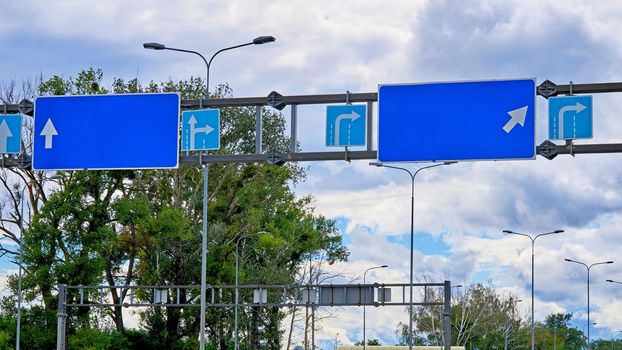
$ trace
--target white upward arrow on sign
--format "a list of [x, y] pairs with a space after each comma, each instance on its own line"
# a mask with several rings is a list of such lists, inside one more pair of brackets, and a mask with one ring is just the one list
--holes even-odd
[[0, 153], [6, 153], [8, 147], [7, 142], [8, 138], [12, 137], [13, 135], [5, 120], [3, 120], [0, 124]]
[[45, 149], [51, 149], [52, 147], [53, 136], [57, 136], [59, 134], [58, 133], [53, 124], [50, 118], [49, 117], [40, 135], [45, 137]]

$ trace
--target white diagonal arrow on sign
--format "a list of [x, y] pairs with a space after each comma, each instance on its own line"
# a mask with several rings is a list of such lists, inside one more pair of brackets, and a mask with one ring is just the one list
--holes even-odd
[[565, 106], [560, 109], [558, 115], [558, 135], [559, 133], [561, 139], [564, 139], [564, 114], [567, 112], [574, 111], [575, 115], [583, 111], [586, 107], [577, 101], [575, 105]]
[[357, 113], [353, 111], [349, 114], [342, 114], [338, 116], [335, 120], [335, 146], [339, 146], [340, 144], [339, 140], [340, 132], [340, 125], [342, 120], [345, 119], [350, 119], [351, 122], [353, 122], [359, 118], [362, 117]]
[[7, 152], [8, 144], [8, 138], [13, 137], [13, 135], [5, 120], [1, 120], [3, 121], [0, 124], [0, 153], [5, 153]]
[[528, 108], [528, 106], [525, 106], [508, 112], [511, 118], [510, 119], [504, 126], [503, 129], [506, 133], [508, 133], [513, 130], [513, 129], [518, 123], [522, 126], [524, 126], [525, 121]]
[[40, 135], [45, 137], [45, 149], [51, 149], [52, 147], [53, 136], [57, 136], [59, 134], [58, 133], [53, 124], [50, 117], [48, 119]]

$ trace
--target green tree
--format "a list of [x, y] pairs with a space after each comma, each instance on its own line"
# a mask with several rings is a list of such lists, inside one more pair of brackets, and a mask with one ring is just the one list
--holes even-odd
[[[58, 179], [51, 195], [45, 191], [43, 174], [21, 169], [16, 171], [22, 182], [28, 184], [28, 193], [35, 217], [25, 232], [23, 241], [25, 270], [24, 287], [29, 301], [41, 298], [43, 304], [24, 312], [40, 319], [23, 328], [24, 332], [35, 329], [38, 321], [54, 330], [58, 284], [125, 286], [113, 289], [110, 297], [116, 306], [109, 309], [69, 308], [68, 332], [70, 346], [80, 347], [88, 338], [104, 337], [106, 343], [145, 348], [182, 348], [196, 343], [198, 332], [198, 308], [153, 307], [142, 313], [144, 337], [125, 330], [121, 305], [128, 298], [129, 284], [200, 284], [200, 247], [202, 219], [202, 172], [199, 166], [183, 164], [177, 170], [57, 172]], [[331, 260], [346, 260], [348, 254], [341, 244], [341, 238], [332, 221], [314, 213], [310, 197], [297, 198], [291, 187], [304, 179], [304, 171], [296, 164], [279, 165], [249, 164], [210, 164], [208, 278], [209, 284], [232, 284], [235, 278], [235, 241], [243, 234], [266, 231], [271, 234], [245, 241], [241, 248], [240, 283], [288, 284], [293, 282], [302, 262], [321, 253]], [[285, 314], [277, 308], [241, 308], [241, 336], [257, 348], [280, 349], [281, 323]], [[254, 108], [226, 108], [221, 111], [221, 154], [253, 153], [254, 149]], [[40, 95], [85, 94], [103, 94], [109, 91], [101, 87], [102, 70], [90, 69], [79, 73], [75, 79], [55, 76], [39, 85]], [[112, 93], [180, 91], [182, 98], [196, 98], [204, 94], [203, 82], [198, 77], [185, 81], [148, 84], [145, 88], [135, 79], [126, 82], [121, 79], [114, 79]], [[209, 308], [207, 329], [210, 341], [220, 349], [226, 349], [232, 341], [232, 309]], [[264, 149], [273, 148], [286, 152], [290, 142], [285, 135], [285, 121], [281, 114], [264, 110]], [[13, 234], [18, 219], [19, 189], [7, 183], [14, 215], [6, 220], [5, 232]], [[198, 294], [181, 291], [179, 296], [170, 293], [169, 299], [186, 303], [198, 303]], [[96, 292], [80, 295], [74, 290], [68, 290], [68, 303], [82, 297], [85, 303], [100, 297]], [[53, 348], [53, 338], [45, 338], [42, 331], [39, 342], [30, 348]], [[230, 97], [229, 87], [219, 86], [211, 96]], [[136, 293], [135, 299], [149, 301], [152, 296]], [[111, 320], [114, 330], [97, 328]]]

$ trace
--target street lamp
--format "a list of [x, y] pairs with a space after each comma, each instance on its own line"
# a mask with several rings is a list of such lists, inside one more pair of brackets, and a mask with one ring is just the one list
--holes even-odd
[[369, 165], [373, 166], [390, 168], [391, 169], [395, 169], [407, 172], [410, 176], [411, 180], [411, 219], [410, 242], [410, 286], [409, 291], [410, 296], [409, 305], [409, 338], [408, 342], [409, 350], [412, 350], [413, 336], [413, 276], [414, 242], [414, 192], [416, 175], [423, 170], [445, 165], [450, 165], [458, 162], [450, 161], [422, 167], [416, 170], [414, 173], [405, 168], [387, 165], [381, 162], [370, 162]]
[[235, 343], [234, 350], [239, 350], [238, 322], [238, 307], [239, 301], [238, 278], [239, 274], [238, 270], [239, 250], [239, 245], [240, 241], [253, 236], [258, 235], [269, 234], [269, 232], [264, 231], [260, 231], [254, 233], [243, 235], [238, 238], [236, 242], [235, 267], [235, 297], [234, 320], [234, 331]]
[[[366, 349], [366, 307], [364, 302], [363, 305], [363, 349]], [[363, 285], [367, 284], [366, 283], [366, 273], [371, 270], [377, 269], [386, 268], [389, 266], [387, 265], [379, 265], [381, 266], [377, 266], [371, 267], [369, 268], [364, 271], [363, 280]]]
[[593, 266], [607, 264], [611, 264], [615, 262], [611, 261], [600, 262], [594, 263], [588, 266], [588, 265], [582, 262], [577, 261], [566, 258], [565, 261], [579, 264], [584, 266], [587, 270], [587, 339], [587, 346], [588, 350], [589, 350], [590, 346], [590, 270]]
[[538, 237], [552, 234], [563, 233], [564, 230], [559, 229], [554, 231], [539, 234], [535, 236], [531, 236], [526, 234], [515, 232], [508, 230], [503, 230], [504, 233], [518, 235], [528, 237], [531, 241], [532, 254], [531, 255], [531, 317], [531, 349], [534, 350], [535, 344], [535, 332], [534, 309], [534, 250], [535, 242]]
[[[207, 263], [206, 259], [207, 245], [207, 210], [208, 188], [208, 164], [203, 164], [203, 216], [202, 239], [201, 289], [200, 304], [200, 349], [204, 349], [205, 345], [206, 290], [206, 277]], [[205, 99], [209, 98], [209, 79], [211, 63], [215, 56], [224, 51], [230, 50], [250, 45], [257, 45], [272, 42], [276, 40], [273, 36], [260, 36], [247, 43], [228, 47], [219, 50], [212, 55], [208, 62], [203, 55], [196, 51], [168, 47], [159, 43], [144, 43], [143, 46], [146, 49], [163, 50], [169, 50], [195, 54], [202, 58], [206, 65], [206, 88]], [[199, 99], [200, 109], [203, 105], [203, 99]]]

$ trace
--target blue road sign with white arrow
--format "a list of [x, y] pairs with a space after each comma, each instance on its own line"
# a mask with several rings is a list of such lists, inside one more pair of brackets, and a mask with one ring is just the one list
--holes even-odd
[[179, 159], [179, 122], [180, 98], [178, 93], [150, 94], [95, 95], [83, 96], [51, 96], [39, 97], [35, 100], [34, 125], [33, 170], [138, 169], [177, 168]]
[[208, 109], [206, 110], [196, 110], [184, 111], [182, 114], [182, 151], [207, 150], [220, 149], [220, 111], [217, 109]]
[[521, 159], [535, 159], [535, 104], [536, 90], [535, 79], [523, 79], [521, 80], [503, 80], [472, 82], [456, 82], [423, 84], [383, 85], [379, 87], [378, 144], [378, 159], [383, 162], [411, 161], [415, 162], [434, 161]]
[[21, 138], [22, 118], [22, 114], [0, 114], [0, 154], [18, 154], [21, 150]]
[[592, 96], [563, 96], [561, 97], [553, 97], [549, 98], [549, 139], [563, 140], [566, 139], [578, 139], [593, 138]]
[[366, 105], [332, 105], [327, 106], [326, 121], [326, 147], [332, 147], [359, 146], [365, 146], [366, 120]]

